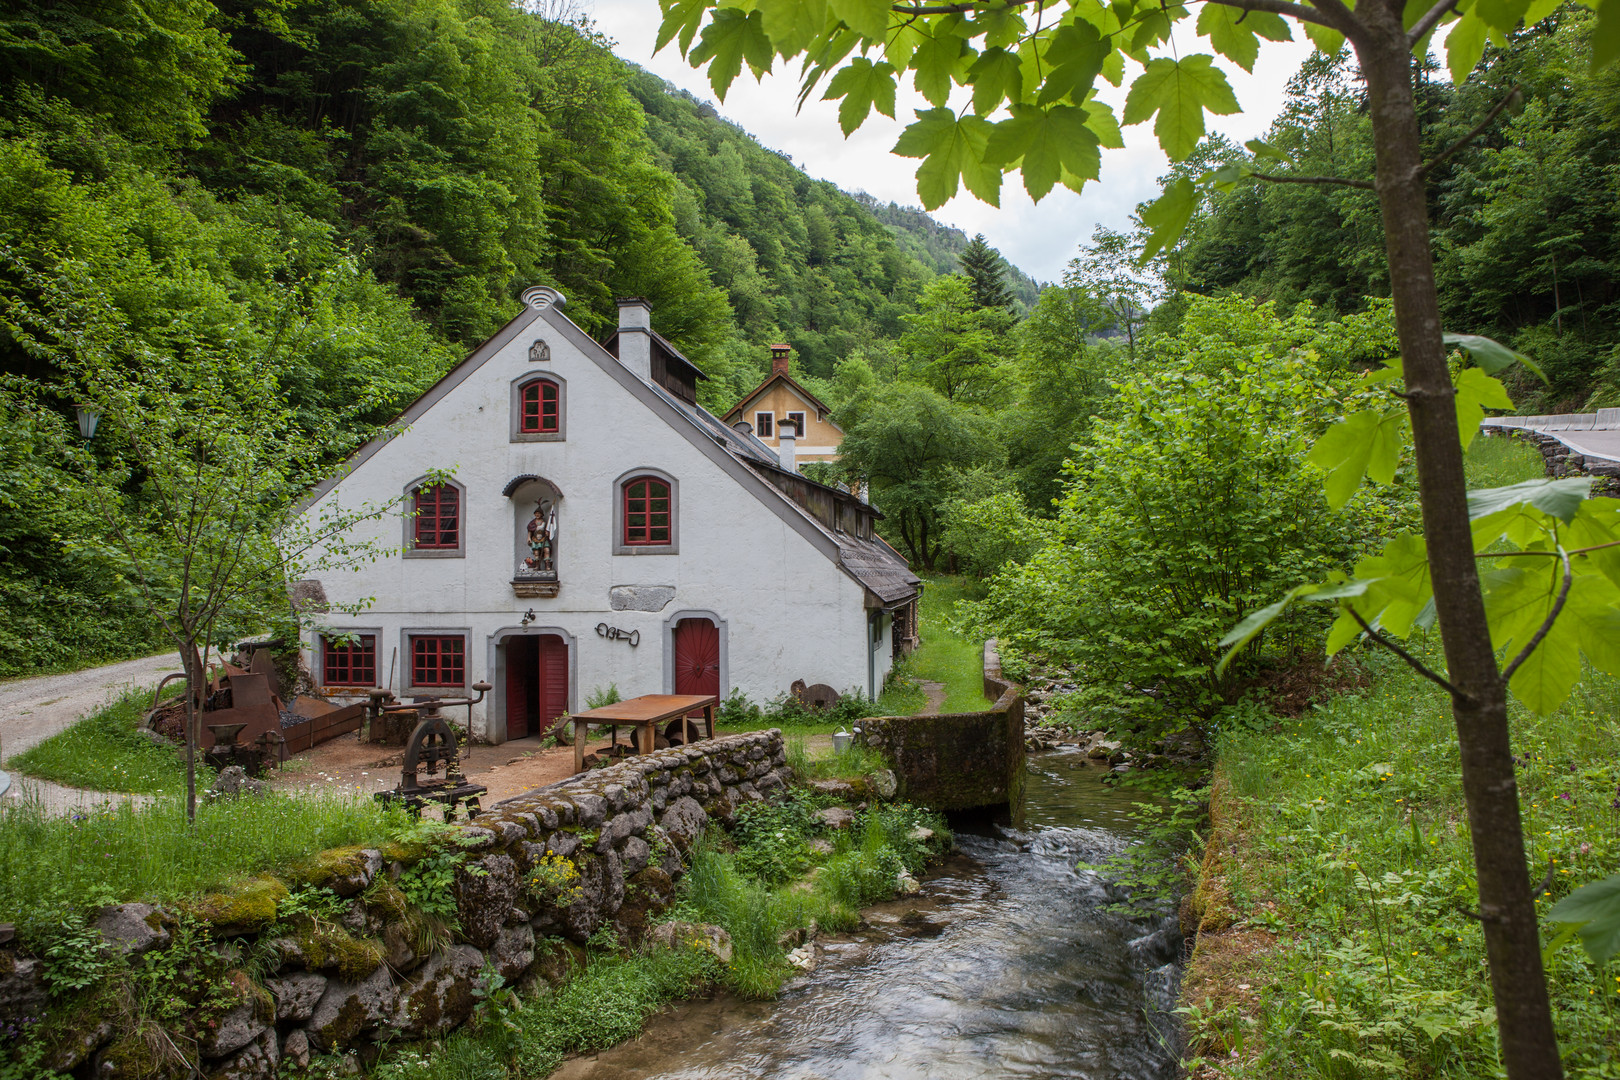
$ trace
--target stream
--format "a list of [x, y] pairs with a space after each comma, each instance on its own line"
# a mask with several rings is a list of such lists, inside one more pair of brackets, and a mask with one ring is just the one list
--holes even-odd
[[685, 1003], [650, 1020], [643, 1037], [595, 1056], [569, 1061], [553, 1076], [559, 1080], [625, 1080], [656, 1077], [689, 1080], [964, 1080], [994, 1077], [1084, 1077], [1093, 1080], [1170, 1080], [1178, 1055], [1168, 1010], [1174, 1007], [1180, 940], [1173, 915], [1131, 920], [1100, 910], [1118, 891], [1076, 862], [1099, 862], [1131, 841], [1130, 805], [1142, 796], [1100, 784], [1102, 771], [1073, 750], [1030, 755], [1024, 828], [991, 836], [958, 834], [958, 851], [928, 874], [918, 894], [871, 908], [860, 931], [822, 940], [816, 970], [789, 983], [777, 1001], [749, 1002], [726, 996]]

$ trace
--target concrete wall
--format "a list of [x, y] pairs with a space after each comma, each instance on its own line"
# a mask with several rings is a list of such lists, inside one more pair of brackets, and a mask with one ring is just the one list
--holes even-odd
[[942, 811], [987, 811], [998, 818], [1021, 820], [1025, 772], [1024, 707], [1021, 687], [1002, 678], [992, 643], [986, 643], [985, 694], [996, 702], [988, 712], [868, 718], [859, 721], [855, 741], [883, 753], [894, 764], [900, 799]]
[[[286, 872], [287, 884], [324, 885], [350, 901], [340, 929], [263, 941], [286, 885], [263, 877], [195, 905], [191, 913], [209, 923], [228, 956], [245, 956], [248, 944], [268, 961], [261, 986], [241, 970], [231, 975], [243, 1002], [198, 1037], [206, 1071], [212, 1079], [269, 1080], [283, 1061], [304, 1062], [310, 1053], [446, 1032], [467, 1021], [475, 1004], [474, 983], [489, 964], [510, 981], [546, 976], [564, 957], [535, 948], [537, 939], [554, 934], [580, 943], [605, 924], [634, 939], [649, 913], [668, 904], [690, 848], [711, 818], [729, 820], [737, 806], [781, 789], [789, 778], [779, 730], [732, 736], [639, 757], [503, 802], [463, 829], [473, 856], [455, 873], [461, 940], [424, 952], [396, 891], [377, 886], [378, 879], [398, 879], [412, 860], [400, 851], [345, 849], [325, 852]], [[142, 1036], [119, 1031], [107, 1016], [87, 1016], [78, 1030], [50, 1030], [48, 1067], [99, 1076], [139, 1076]], [[104, 910], [98, 924], [109, 941], [133, 953], [168, 948], [175, 914], [132, 903]], [[43, 1014], [47, 999], [38, 961], [0, 949], [0, 1027]], [[577, 870], [577, 893], [565, 907], [537, 900], [524, 883], [532, 867], [547, 856], [567, 859]]]

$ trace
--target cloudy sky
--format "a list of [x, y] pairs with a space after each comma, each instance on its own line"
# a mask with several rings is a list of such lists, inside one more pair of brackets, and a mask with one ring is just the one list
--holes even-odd
[[[933, 214], [970, 235], [980, 232], [1013, 263], [1042, 282], [1055, 280], [1098, 223], [1123, 229], [1137, 203], [1157, 195], [1156, 179], [1168, 165], [1147, 123], [1124, 129], [1125, 149], [1103, 151], [1101, 179], [1078, 195], [1059, 186], [1036, 207], [1013, 176], [1004, 183], [1001, 208], [992, 207], [963, 192]], [[865, 125], [845, 141], [837, 123], [836, 102], [811, 101], [796, 111], [798, 64], [785, 69], [781, 63], [757, 85], [746, 68], [717, 109], [768, 147], [784, 153], [813, 176], [904, 205], [920, 205], [915, 186], [916, 161], [889, 153], [902, 128], [925, 103], [907, 86], [901, 88], [894, 121], [873, 112]], [[615, 52], [705, 100], [715, 100], [705, 72], [691, 68], [672, 44], [656, 55], [652, 52], [661, 15], [656, 0], [596, 0], [589, 4], [599, 30], [615, 41]], [[1309, 51], [1304, 40], [1281, 43], [1264, 42], [1252, 75], [1221, 59], [1244, 113], [1210, 119], [1212, 128], [1240, 141], [1263, 135], [1282, 104], [1285, 84]], [[1189, 30], [1175, 42], [1181, 54], [1209, 51], [1207, 42], [1194, 38]], [[1117, 114], [1123, 107], [1124, 92], [1103, 85]]]

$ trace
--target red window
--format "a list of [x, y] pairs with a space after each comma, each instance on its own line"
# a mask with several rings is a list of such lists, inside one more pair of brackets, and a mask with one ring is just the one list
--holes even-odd
[[672, 509], [670, 485], [658, 477], [644, 476], [632, 479], [623, 485], [624, 498], [623, 515], [623, 544], [628, 545], [669, 545], [672, 541]]
[[522, 385], [519, 431], [523, 433], [557, 433], [559, 429], [559, 385], [548, 379], [536, 379]]
[[375, 635], [356, 635], [346, 639], [323, 637], [322, 675], [324, 684], [332, 686], [372, 686], [376, 685]]
[[411, 636], [412, 685], [417, 687], [464, 686], [464, 640], [460, 635], [446, 636]]
[[447, 484], [417, 490], [415, 494], [415, 548], [420, 549], [455, 549], [459, 547], [459, 490]]

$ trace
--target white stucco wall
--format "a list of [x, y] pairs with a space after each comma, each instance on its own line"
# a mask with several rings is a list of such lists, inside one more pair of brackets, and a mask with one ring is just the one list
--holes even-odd
[[[890, 666], [887, 618], [870, 668], [871, 637], [863, 589], [784, 516], [716, 462], [711, 448], [659, 414], [668, 403], [649, 404], [623, 385], [624, 372], [554, 308], [519, 316], [517, 333], [446, 391], [402, 433], [367, 456], [305, 512], [394, 499], [431, 469], [449, 470], [462, 488], [463, 557], [407, 558], [396, 551], [356, 570], [326, 574], [321, 582], [333, 602], [372, 601], [362, 614], [326, 616], [322, 626], [377, 633], [378, 680], [402, 696], [410, 696], [407, 631], [466, 632], [467, 682], [492, 682], [492, 700], [474, 711], [474, 727], [492, 741], [504, 741], [504, 669], [497, 644], [506, 634], [557, 633], [568, 639], [570, 654], [569, 709], [580, 709], [591, 690], [615, 683], [623, 696], [672, 691], [670, 625], [678, 612], [709, 615], [721, 626], [721, 695], [737, 687], [759, 702], [781, 693], [796, 678], [866, 691], [873, 672], [879, 688]], [[677, 554], [613, 554], [618, 478], [646, 467], [677, 480]], [[559, 489], [557, 556], [560, 589], [557, 598], [517, 598], [510, 584], [520, 556], [516, 540], [534, 504], [501, 495], [509, 479], [535, 473]], [[552, 442], [513, 442], [510, 436], [510, 399], [516, 378], [544, 371], [566, 380], [565, 439]], [[675, 598], [658, 612], [610, 610], [609, 589], [621, 585], [673, 585]], [[382, 547], [399, 548], [407, 522], [397, 513], [355, 531]], [[599, 623], [641, 633], [637, 647], [597, 635]], [[538, 337], [550, 344], [550, 362], [530, 362], [529, 345]], [[305, 643], [314, 653], [318, 630]]]

